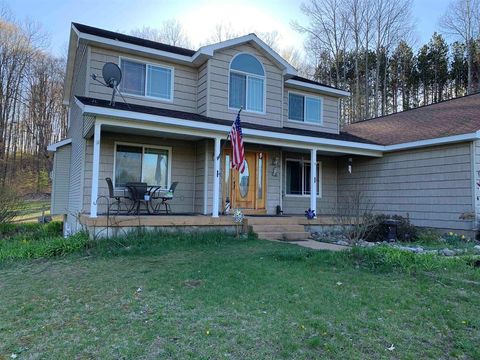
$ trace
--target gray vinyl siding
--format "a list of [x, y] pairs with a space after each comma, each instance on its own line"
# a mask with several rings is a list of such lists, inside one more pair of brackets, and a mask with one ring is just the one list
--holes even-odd
[[208, 62], [205, 62], [198, 70], [198, 74], [197, 97], [197, 113], [202, 115], [206, 115], [207, 111], [208, 87]]
[[[302, 129], [332, 133], [339, 133], [339, 98], [334, 97], [296, 89], [286, 86], [284, 90], [283, 124], [284, 127], [289, 127]], [[320, 97], [322, 100], [322, 119], [323, 121], [321, 125], [298, 122], [299, 121], [290, 121], [288, 117], [289, 97], [289, 92], [291, 92], [307, 96]]]
[[347, 170], [347, 158], [342, 158], [338, 168], [338, 202], [345, 201], [348, 192], [357, 191], [362, 191], [364, 195], [370, 199], [376, 213], [408, 215], [413, 223], [418, 226], [447, 229], [471, 230], [473, 221], [463, 220], [459, 218], [462, 213], [473, 211], [471, 148], [470, 143], [457, 144], [418, 149], [384, 154], [382, 158], [353, 157], [353, 170], [351, 175]]
[[[321, 196], [317, 197], [317, 214], [322, 215], [334, 214], [337, 202], [337, 162], [336, 158], [320, 156], [317, 155], [317, 161], [321, 163]], [[282, 161], [283, 163], [282, 185], [283, 203], [283, 210], [284, 214], [304, 214], [306, 210], [310, 207], [310, 196], [294, 196], [286, 194], [286, 159], [303, 159], [309, 161], [311, 155], [298, 153], [284, 152]]]
[[242, 52], [250, 53], [257, 57], [262, 63], [265, 69], [266, 74], [265, 83], [266, 89], [265, 114], [258, 114], [246, 111], [242, 111], [242, 121], [252, 123], [271, 126], [281, 127], [282, 117], [282, 93], [283, 79], [282, 70], [280, 69], [261, 52], [249, 44], [245, 44], [230, 48], [217, 51], [212, 58], [208, 60], [209, 75], [208, 102], [208, 116], [221, 119], [234, 120], [237, 110], [228, 110], [228, 95], [229, 73], [230, 62], [235, 55]]
[[72, 139], [71, 148], [70, 173], [69, 182], [68, 207], [67, 216], [66, 233], [72, 233], [81, 230], [77, 220], [79, 214], [82, 210], [83, 182], [84, 177], [85, 141], [83, 134], [84, 125], [82, 111], [76, 104], [74, 100], [74, 96], [79, 95], [84, 95], [86, 91], [87, 65], [88, 55], [87, 46], [81, 42], [77, 48], [76, 61], [74, 65], [72, 88], [72, 94], [70, 100], [70, 126], [67, 133], [67, 137]]
[[205, 151], [205, 147], [204, 142], [196, 142], [195, 163], [195, 178], [194, 197], [195, 195], [194, 211], [198, 213], [204, 213], [204, 199], [203, 195], [205, 176], [205, 157], [204, 153]]
[[71, 150], [71, 144], [58, 148], [54, 155], [53, 168], [52, 188], [51, 207], [51, 215], [64, 215], [68, 213], [69, 186], [70, 186], [70, 172]]
[[[195, 142], [169, 139], [163, 139], [141, 136], [137, 136], [133, 137], [125, 134], [102, 133], [100, 151], [99, 191], [98, 196], [108, 196], [108, 190], [105, 178], [109, 177], [114, 179], [113, 169], [114, 159], [114, 145], [115, 141], [146, 145], [164, 146], [172, 148], [171, 157], [172, 170], [171, 179], [172, 183], [178, 181], [179, 183], [176, 189], [174, 199], [170, 202], [172, 207], [172, 211], [179, 213], [194, 212], [195, 167]], [[83, 203], [85, 212], [89, 212], [90, 206], [93, 150], [93, 143], [90, 139], [87, 144], [86, 155], [85, 182], [84, 186], [85, 190]], [[98, 204], [100, 213], [105, 211], [105, 200], [100, 200]]]
[[474, 178], [472, 182], [472, 185], [474, 189], [473, 199], [475, 210], [475, 223], [477, 226], [480, 222], [479, 220], [480, 218], [480, 186], [477, 184], [480, 184], [480, 140], [475, 140], [472, 145], [472, 151], [473, 157], [472, 161], [474, 168], [473, 174]]
[[[197, 112], [197, 69], [186, 65], [175, 64], [144, 57], [140, 57], [111, 50], [96, 47], [92, 47], [90, 54], [90, 71], [96, 75], [100, 81], [104, 81], [101, 76], [103, 65], [107, 62], [111, 62], [119, 64], [119, 56], [127, 58], [156, 64], [169, 66], [174, 68], [174, 95], [173, 102], [146, 97], [123, 94], [127, 102], [141, 105], [159, 107], [169, 109], [195, 113]], [[89, 77], [89, 96], [96, 98], [110, 100], [112, 92], [110, 88], [103, 86]], [[116, 100], [121, 102], [121, 99]]]

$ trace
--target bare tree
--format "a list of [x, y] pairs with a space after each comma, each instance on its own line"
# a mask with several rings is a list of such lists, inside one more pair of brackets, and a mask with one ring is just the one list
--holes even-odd
[[310, 3], [302, 3], [301, 8], [302, 12], [310, 18], [310, 23], [304, 26], [296, 22], [293, 23], [293, 27], [299, 32], [308, 34], [309, 40], [309, 44], [319, 50], [327, 51], [333, 60], [336, 72], [334, 80], [334, 85], [339, 87], [341, 79], [340, 77], [341, 71], [340, 66], [347, 37], [347, 26], [345, 10], [342, 0], [310, 0]]
[[374, 224], [373, 212], [375, 207], [374, 203], [364, 190], [360, 184], [352, 185], [352, 186], [339, 200], [336, 209], [335, 221], [338, 226], [342, 227], [343, 232], [347, 237], [349, 241], [352, 245], [357, 245], [361, 240], [365, 240], [368, 236]]
[[448, 9], [441, 20], [441, 26], [450, 34], [461, 39], [466, 44], [467, 64], [467, 93], [469, 94], [473, 92], [473, 56], [475, 39], [480, 35], [480, 0], [452, 0]]
[[191, 43], [182, 25], [178, 20], [174, 19], [170, 19], [163, 22], [160, 28], [154, 28], [147, 26], [140, 28], [135, 29], [130, 32], [131, 35], [154, 41], [160, 42], [171, 45], [175, 46], [184, 47], [188, 48], [191, 47]]
[[204, 44], [205, 45], [216, 43], [224, 41], [240, 36], [240, 33], [234, 30], [232, 24], [230, 23], [225, 23], [221, 22], [216, 24], [215, 27], [213, 34], [207, 39], [206, 40]]

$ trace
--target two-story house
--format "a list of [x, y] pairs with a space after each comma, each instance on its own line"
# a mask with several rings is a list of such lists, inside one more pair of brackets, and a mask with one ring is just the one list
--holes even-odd
[[[55, 152], [52, 199], [52, 213], [65, 215], [65, 234], [79, 231], [79, 218], [96, 219], [105, 213], [105, 205], [98, 199], [109, 194], [105, 178], [111, 178], [115, 191], [123, 191], [127, 182], [141, 182], [168, 189], [174, 181], [178, 183], [171, 205], [175, 214], [204, 214], [218, 219], [228, 201], [232, 209], [240, 208], [247, 214], [275, 215], [281, 211], [286, 215], [301, 215], [310, 207], [319, 215], [334, 214], [342, 197], [342, 190], [352, 189], [352, 183], [386, 204], [378, 211], [408, 215], [421, 226], [433, 225], [420, 215], [426, 211], [415, 209], [431, 202], [418, 193], [417, 198], [426, 200], [406, 205], [396, 194], [389, 195], [389, 182], [395, 183], [395, 174], [402, 177], [403, 192], [414, 190], [406, 184], [413, 181], [417, 186], [423, 173], [410, 170], [423, 168], [414, 162], [425, 158], [425, 147], [437, 146], [432, 150], [441, 158], [465, 155], [458, 142], [466, 142], [468, 167], [444, 169], [465, 180], [461, 187], [468, 185], [453, 215], [444, 215], [451, 203], [441, 200], [440, 211], [445, 225], [437, 224], [439, 228], [472, 229], [472, 221], [458, 220], [458, 213], [475, 211], [474, 182], [476, 165], [471, 150], [472, 137], [413, 144], [427, 138], [420, 135], [410, 137], [401, 147], [393, 140], [375, 139], [355, 127], [342, 132], [339, 125], [339, 98], [350, 96], [348, 92], [299, 77], [295, 69], [254, 34], [248, 35], [192, 50], [172, 46], [79, 24], [73, 23], [71, 28], [64, 96], [69, 121], [68, 138], [48, 148]], [[227, 136], [240, 108], [246, 162], [243, 174], [230, 169], [231, 150]], [[115, 104], [110, 104], [112, 89], [101, 84], [102, 66], [109, 61], [117, 64], [123, 73], [119, 88], [126, 101], [117, 96]], [[391, 159], [404, 156], [401, 161], [410, 161], [409, 174], [391, 173]], [[362, 181], [356, 181], [356, 165], [362, 166]], [[480, 120], [478, 116], [471, 120], [472, 128], [480, 129]], [[371, 189], [371, 176], [384, 179]], [[439, 192], [436, 184], [436, 200], [448, 196]], [[393, 124], [386, 132], [395, 133]], [[378, 187], [382, 187], [382, 196], [376, 193]]]

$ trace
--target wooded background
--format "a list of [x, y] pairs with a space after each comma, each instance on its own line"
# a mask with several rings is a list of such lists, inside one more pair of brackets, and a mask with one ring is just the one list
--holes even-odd
[[[412, 14], [411, 0], [311, 0], [301, 5], [301, 9], [308, 19], [307, 23], [292, 22], [292, 28], [307, 35], [303, 53], [293, 48], [281, 48], [279, 35], [276, 31], [256, 34], [299, 70], [300, 74], [323, 83], [350, 91], [353, 96], [341, 102], [341, 120], [343, 124], [401, 111], [480, 91], [480, 0], [452, 0], [446, 14], [438, 21], [442, 32], [434, 33], [427, 44], [418, 44], [414, 36], [416, 29], [413, 18], [429, 14]], [[48, 52], [46, 45], [48, 37], [40, 25], [31, 21], [19, 22], [7, 8], [0, 10], [0, 188], [6, 187], [20, 194], [49, 192], [49, 174], [52, 162], [46, 146], [67, 137], [67, 109], [62, 105], [63, 83], [65, 74], [66, 54], [59, 57]], [[179, 21], [169, 19], [156, 28], [146, 27], [131, 30], [130, 34], [178, 46], [193, 47]], [[241, 35], [232, 25], [218, 24], [215, 32], [203, 44], [221, 41]]]

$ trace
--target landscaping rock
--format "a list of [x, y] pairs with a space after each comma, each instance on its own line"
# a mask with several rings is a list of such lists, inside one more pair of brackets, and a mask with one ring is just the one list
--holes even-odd
[[424, 251], [425, 250], [421, 247], [413, 247], [397, 245], [398, 246], [394, 246], [399, 249], [416, 253], [423, 253]]
[[473, 249], [474, 252], [478, 254], [480, 254], [480, 245], [475, 245]]
[[445, 256], [455, 256], [456, 254], [457, 253], [453, 250], [446, 248], [439, 250], [438, 254]]
[[350, 243], [344, 240], [340, 240], [336, 241], [337, 246], [338, 245], [345, 246], [350, 246]]

